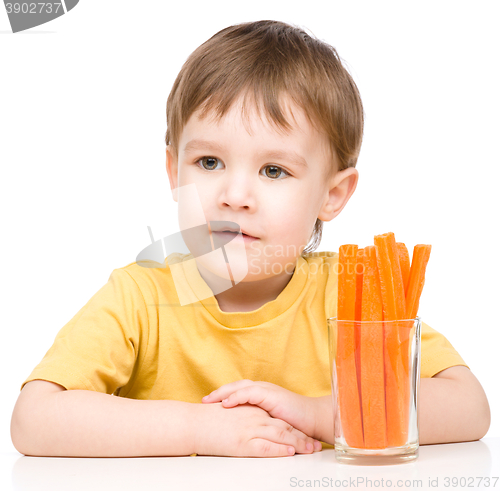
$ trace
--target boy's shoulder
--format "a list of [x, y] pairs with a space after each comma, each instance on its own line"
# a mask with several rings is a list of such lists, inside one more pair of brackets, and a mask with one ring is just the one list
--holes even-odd
[[123, 266], [115, 268], [111, 273], [110, 280], [123, 284], [136, 284], [142, 292], [161, 289], [165, 291], [165, 288], [170, 282], [172, 278], [172, 273], [169, 265], [173, 264], [182, 260], [179, 254], [179, 257], [162, 263], [152, 260], [133, 261]]
[[170, 267], [171, 265], [185, 261], [193, 258], [192, 254], [172, 253], [165, 258], [165, 262], [161, 263], [150, 259], [131, 262], [124, 266], [117, 268], [118, 270], [122, 270], [127, 272], [133, 276], [138, 275], [154, 276], [171, 274]]

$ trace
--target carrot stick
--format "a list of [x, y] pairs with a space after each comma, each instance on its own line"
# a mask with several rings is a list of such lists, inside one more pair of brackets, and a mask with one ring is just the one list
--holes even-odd
[[355, 320], [359, 321], [361, 320], [362, 302], [363, 277], [364, 261], [364, 249], [357, 249], [356, 264], [356, 287], [355, 310]]
[[[409, 341], [412, 324], [408, 323], [403, 323], [399, 326], [400, 332], [401, 349], [403, 364], [403, 368], [405, 376], [405, 382], [407, 381], [409, 376], [410, 356], [410, 346]], [[408, 249], [404, 243], [400, 242], [395, 242], [398, 249], [399, 261], [401, 269], [403, 280], [405, 296], [406, 296], [410, 273], [410, 261]], [[409, 390], [409, 385], [406, 389]]]
[[[387, 432], [388, 446], [401, 446], [406, 443], [408, 430], [409, 396], [408, 383], [405, 379], [404, 367], [401, 354], [399, 330], [396, 323], [386, 323], [384, 327], [384, 350], [386, 398]], [[383, 306], [384, 320], [391, 321], [404, 319], [406, 308], [404, 289], [402, 276], [394, 233], [388, 233], [374, 236], [380, 281]]]
[[339, 409], [344, 438], [349, 446], [357, 448], [364, 448], [361, 408], [356, 368], [355, 349], [355, 331], [354, 327], [356, 298], [356, 267], [357, 245], [348, 244], [340, 246], [339, 253], [338, 295], [337, 314], [337, 321], [338, 331], [336, 364], [337, 372]]
[[[425, 272], [430, 255], [431, 249], [431, 245], [418, 244], [414, 247], [412, 260], [406, 292], [406, 313], [405, 317], [408, 319], [413, 319], [417, 316], [420, 297], [422, 292], [425, 280]], [[410, 359], [411, 352], [410, 339], [411, 328], [413, 327], [413, 323], [408, 322], [406, 326], [401, 326], [400, 334], [404, 373], [405, 373], [405, 381], [409, 381]], [[410, 397], [410, 386], [404, 388], [407, 392], [408, 402]]]
[[[361, 327], [359, 321], [361, 321], [362, 309], [362, 298], [363, 280], [364, 258], [364, 249], [360, 248], [357, 252], [356, 261], [356, 286], [355, 309], [355, 345], [356, 367], [358, 383], [358, 388], [361, 388], [361, 378], [360, 355], [361, 331]], [[361, 391], [360, 396], [361, 398]]]
[[343, 320], [355, 320], [356, 272], [356, 267], [358, 246], [353, 244], [340, 245], [339, 252], [339, 266], [338, 289], [338, 295], [337, 318]]
[[377, 255], [377, 261], [380, 277], [384, 314], [384, 320], [395, 320], [404, 319], [406, 307], [403, 282], [401, 270], [399, 263], [399, 255], [396, 244], [394, 233], [390, 232], [385, 234], [377, 235], [374, 238]]
[[396, 245], [398, 249], [398, 253], [399, 259], [403, 280], [405, 295], [407, 290], [410, 271], [410, 262], [409, 253], [407, 248], [405, 244], [401, 242], [397, 242]]
[[[384, 372], [384, 334], [382, 328], [378, 329], [368, 323], [362, 325], [361, 332], [360, 360], [363, 427], [365, 448], [370, 449], [387, 448], [385, 395]], [[362, 297], [362, 306], [361, 321], [383, 321], [383, 309], [375, 246], [366, 246], [364, 256], [364, 263]]]
[[[429, 245], [417, 244], [414, 248], [411, 268], [409, 272], [409, 279], [405, 290], [406, 302], [406, 313], [405, 317], [408, 319], [413, 319], [417, 316], [419, 301], [423, 288], [425, 280], [425, 270], [430, 256], [431, 246]], [[410, 361], [409, 360], [410, 353], [409, 338], [412, 325], [408, 325], [406, 329], [402, 329], [400, 333], [405, 373], [408, 374]]]
[[406, 294], [406, 318], [411, 319], [415, 318], [417, 316], [420, 297], [422, 292], [425, 280], [425, 272], [430, 255], [431, 249], [431, 245], [417, 244], [414, 248], [410, 273], [409, 277], [408, 288]]

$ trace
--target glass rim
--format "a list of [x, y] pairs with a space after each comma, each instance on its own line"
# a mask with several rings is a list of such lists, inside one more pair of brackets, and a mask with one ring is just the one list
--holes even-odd
[[368, 320], [362, 321], [358, 320], [348, 319], [337, 319], [337, 317], [333, 317], [327, 318], [327, 321], [353, 322], [360, 323], [360, 324], [367, 323], [392, 323], [397, 322], [410, 321], [414, 322], [417, 321], [421, 321], [421, 320], [420, 316], [416, 316], [418, 317], [406, 319], [388, 320], [374, 320], [376, 321]]

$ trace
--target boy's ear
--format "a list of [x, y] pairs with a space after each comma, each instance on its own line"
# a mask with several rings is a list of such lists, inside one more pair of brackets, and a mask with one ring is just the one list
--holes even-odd
[[330, 221], [340, 213], [354, 192], [356, 188], [359, 176], [358, 171], [354, 168], [348, 168], [336, 173], [328, 183], [328, 193], [322, 206], [318, 218], [323, 221]]
[[166, 167], [168, 175], [174, 201], [178, 202], [178, 162], [176, 153], [170, 144], [166, 148]]

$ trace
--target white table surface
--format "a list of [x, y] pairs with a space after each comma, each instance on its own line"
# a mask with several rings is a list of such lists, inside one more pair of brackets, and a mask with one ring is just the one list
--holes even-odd
[[[61, 458], [27, 457], [14, 451], [0, 453], [0, 490], [72, 491], [129, 490], [252, 490], [333, 489], [444, 489], [483, 488], [487, 482], [484, 478], [480, 487], [478, 478], [490, 477], [490, 488], [500, 490], [500, 438], [486, 438], [480, 441], [454, 444], [421, 446], [419, 457], [415, 462], [389, 466], [355, 466], [337, 463], [332, 448], [310, 455], [296, 455], [292, 457], [274, 458], [174, 457], [134, 458]], [[454, 487], [452, 478], [458, 479]]]

